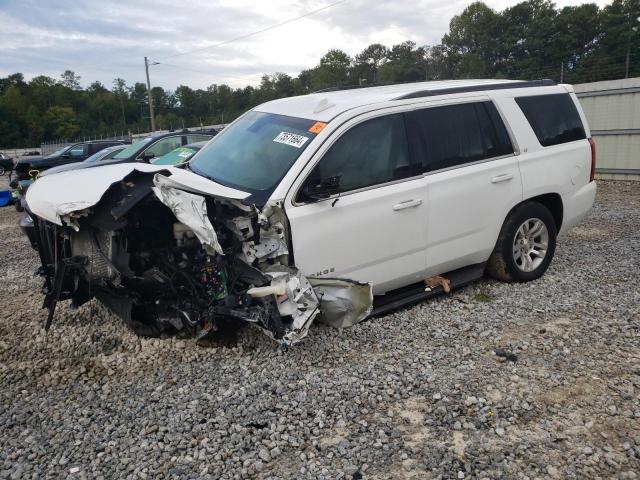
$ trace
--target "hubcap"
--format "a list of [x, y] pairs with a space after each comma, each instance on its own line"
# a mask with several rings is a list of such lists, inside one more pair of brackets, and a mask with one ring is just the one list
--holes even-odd
[[547, 227], [539, 218], [531, 218], [522, 223], [515, 235], [513, 243], [513, 256], [516, 266], [521, 270], [525, 272], [530, 272], [535, 270], [543, 261], [547, 253], [549, 238]]

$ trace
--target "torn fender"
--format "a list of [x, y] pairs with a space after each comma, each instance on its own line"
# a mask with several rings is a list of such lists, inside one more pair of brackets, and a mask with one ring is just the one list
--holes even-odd
[[251, 288], [247, 293], [254, 298], [260, 298], [271, 295], [275, 297], [280, 315], [284, 317], [290, 316], [293, 320], [291, 324], [286, 327], [286, 332], [280, 341], [285, 344], [293, 344], [303, 339], [307, 334], [309, 329], [315, 318], [335, 328], [344, 328], [352, 326], [367, 318], [373, 307], [373, 294], [371, 284], [358, 282], [347, 279], [325, 278], [308, 278], [294, 270], [279, 270], [266, 273], [273, 278], [269, 286]]
[[224, 255], [223, 249], [219, 243], [215, 230], [208, 217], [205, 197], [182, 190], [174, 187], [175, 183], [168, 178], [157, 173], [154, 178], [154, 186], [152, 189], [157, 198], [171, 210], [180, 222], [190, 228], [210, 255], [217, 253], [220, 255]]
[[27, 192], [26, 200], [30, 210], [38, 216], [58, 225], [62, 225], [62, 217], [92, 207], [100, 202], [103, 196], [112, 185], [123, 180], [134, 171], [151, 174], [163, 172], [171, 182], [172, 186], [194, 193], [232, 200], [241, 200], [246, 198], [251, 194], [224, 186], [187, 170], [179, 168], [138, 163], [125, 163], [70, 171], [44, 177], [39, 179], [31, 185]]
[[368, 283], [361, 283], [350, 279], [310, 277], [308, 279], [320, 301], [320, 307], [321, 315], [318, 320], [335, 328], [344, 328], [352, 326], [367, 318], [373, 309], [373, 294], [372, 285]]

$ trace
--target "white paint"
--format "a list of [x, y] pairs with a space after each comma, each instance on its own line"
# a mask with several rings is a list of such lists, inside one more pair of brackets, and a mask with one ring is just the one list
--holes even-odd
[[167, 182], [172, 186], [196, 193], [239, 200], [248, 197], [248, 193], [223, 186], [186, 170], [164, 166], [157, 166], [141, 163], [127, 163], [123, 164], [110, 165], [70, 171], [40, 178], [30, 186], [27, 192], [26, 199], [30, 210], [37, 215], [58, 225], [62, 224], [61, 217], [96, 205], [110, 186], [124, 178], [134, 171], [151, 173], [165, 171], [169, 174]]

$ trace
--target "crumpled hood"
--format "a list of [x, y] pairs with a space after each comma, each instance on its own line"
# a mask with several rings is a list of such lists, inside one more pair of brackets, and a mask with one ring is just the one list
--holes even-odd
[[125, 163], [78, 170], [74, 170], [40, 178], [30, 186], [27, 192], [26, 201], [31, 212], [44, 219], [62, 225], [61, 217], [96, 205], [105, 193], [113, 184], [122, 180], [134, 171], [151, 174], [161, 172], [169, 178], [174, 186], [190, 192], [227, 199], [240, 200], [247, 198], [250, 194], [245, 192], [224, 186], [214, 182], [192, 172], [179, 168], [138, 163]]

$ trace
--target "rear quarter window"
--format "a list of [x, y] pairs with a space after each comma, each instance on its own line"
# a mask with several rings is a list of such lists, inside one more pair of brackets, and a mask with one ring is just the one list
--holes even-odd
[[586, 138], [585, 130], [576, 107], [569, 94], [551, 94], [545, 95], [518, 97], [514, 99], [529, 122], [541, 145], [545, 147], [566, 143]]
[[422, 164], [422, 171], [427, 172], [460, 166], [478, 161], [513, 154], [513, 149], [507, 131], [493, 103], [488, 101], [432, 107], [413, 111], [406, 114], [408, 132], [412, 156]]

